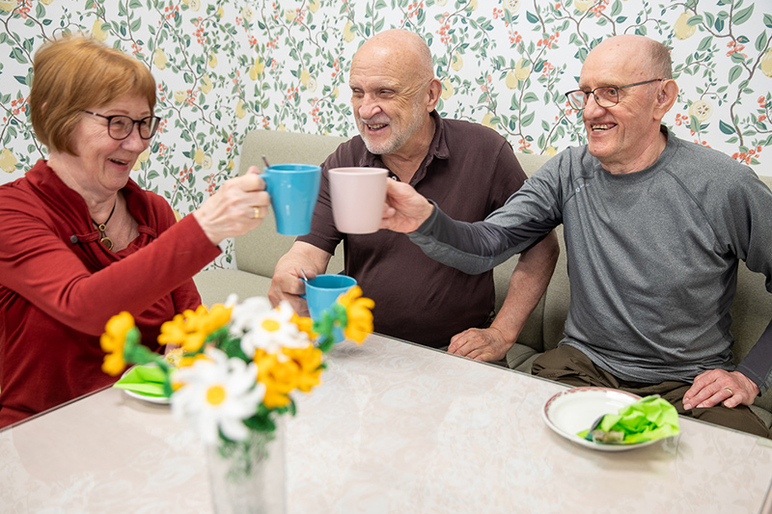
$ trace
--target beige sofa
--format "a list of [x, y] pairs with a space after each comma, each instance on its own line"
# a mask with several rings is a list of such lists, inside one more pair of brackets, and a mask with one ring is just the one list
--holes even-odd
[[[265, 223], [247, 235], [234, 239], [234, 252], [237, 269], [214, 269], [201, 272], [195, 278], [205, 304], [221, 303], [231, 293], [236, 293], [241, 298], [266, 295], [276, 261], [293, 245], [294, 237], [277, 235], [273, 218], [270, 214]], [[541, 352], [555, 347], [562, 337], [569, 299], [569, 287], [564, 250], [561, 255], [547, 291], [530, 318], [518, 341], [506, 357], [511, 367], [529, 373], [531, 363]], [[272, 163], [289, 162], [319, 164], [346, 138], [328, 136], [257, 130], [247, 134], [241, 156], [240, 172], [244, 172], [249, 165], [260, 165], [263, 155]], [[735, 338], [735, 360], [741, 359], [759, 337], [772, 316], [772, 295], [765, 290], [763, 276], [749, 271], [742, 263], [739, 274], [737, 295], [732, 309], [733, 317], [732, 331]], [[515, 257], [493, 270], [496, 289], [496, 309], [500, 307], [506, 293], [510, 276], [517, 261]], [[753, 408], [768, 425], [772, 425], [772, 391], [758, 398]], [[531, 154], [518, 154], [519, 161], [529, 176], [549, 158]], [[343, 269], [342, 244], [329, 264], [328, 272], [338, 272]], [[562, 226], [557, 235], [563, 249]], [[764, 178], [765, 182], [772, 187], [772, 180]]]

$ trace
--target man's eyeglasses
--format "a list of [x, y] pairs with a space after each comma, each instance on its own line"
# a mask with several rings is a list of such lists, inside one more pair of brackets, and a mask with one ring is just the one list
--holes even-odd
[[605, 86], [596, 88], [590, 91], [576, 90], [570, 91], [565, 94], [571, 107], [578, 110], [582, 110], [585, 107], [590, 94], [594, 96], [596, 103], [603, 108], [609, 108], [618, 104], [620, 96], [619, 90], [664, 80], [665, 79], [653, 79], [647, 81], [639, 82], [622, 86]]
[[125, 140], [131, 133], [135, 124], [138, 126], [139, 135], [141, 139], [148, 140], [152, 138], [156, 131], [160, 122], [160, 118], [156, 116], [149, 116], [139, 120], [135, 120], [128, 116], [122, 115], [105, 116], [94, 112], [84, 110], [84, 112], [107, 120], [108, 135], [115, 140]]

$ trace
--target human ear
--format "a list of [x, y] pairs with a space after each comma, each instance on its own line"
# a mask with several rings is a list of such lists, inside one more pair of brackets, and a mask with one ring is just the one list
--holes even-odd
[[662, 117], [672, 108], [677, 98], [679, 89], [675, 81], [671, 79], [666, 79], [661, 82], [657, 97], [656, 110], [660, 113]]
[[427, 112], [432, 112], [435, 108], [439, 100], [442, 90], [442, 86], [440, 81], [436, 78], [432, 78], [428, 86], [428, 93]]

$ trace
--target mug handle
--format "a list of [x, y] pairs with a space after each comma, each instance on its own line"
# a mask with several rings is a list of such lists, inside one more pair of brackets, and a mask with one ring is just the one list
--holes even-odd
[[271, 182], [269, 174], [265, 172], [261, 173], [257, 175], [264, 180], [265, 184], [265, 190], [269, 195], [273, 196], [271, 192], [271, 186], [270, 184]]

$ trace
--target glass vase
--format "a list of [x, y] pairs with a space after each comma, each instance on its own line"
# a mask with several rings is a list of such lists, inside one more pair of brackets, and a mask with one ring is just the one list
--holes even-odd
[[286, 487], [285, 472], [284, 424], [280, 415], [274, 432], [250, 431], [250, 437], [244, 442], [231, 442], [221, 441], [217, 444], [205, 447], [214, 511], [218, 514], [284, 514], [286, 501], [285, 494]]

